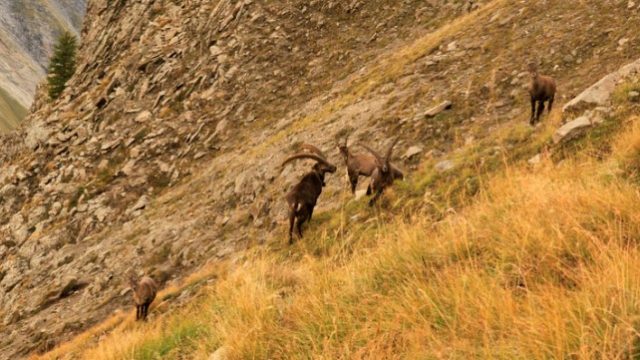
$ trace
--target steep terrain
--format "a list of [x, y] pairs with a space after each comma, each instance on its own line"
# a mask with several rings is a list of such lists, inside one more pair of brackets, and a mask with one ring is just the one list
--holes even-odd
[[0, 131], [6, 131], [15, 127], [26, 114], [26, 110], [30, 107], [38, 83], [43, 81], [53, 45], [58, 35], [64, 30], [78, 34], [81, 26], [85, 8], [85, 0], [24, 0], [20, 1], [4, 0], [0, 2], [0, 60]]
[[[560, 104], [603, 76], [635, 58], [639, 21], [626, 2], [572, 1], [563, 3], [436, 1], [194, 1], [89, 2], [78, 70], [61, 100], [53, 105], [38, 101], [22, 127], [2, 139], [0, 190], [2, 228], [6, 240], [0, 246], [0, 283], [3, 332], [9, 334], [0, 344], [1, 355], [11, 357], [49, 349], [96, 323], [130, 302], [124, 279], [128, 270], [150, 273], [167, 287], [147, 329], [124, 322], [124, 334], [91, 353], [79, 354], [123, 320], [121, 314], [87, 334], [67, 356], [128, 358], [134, 349], [149, 349], [148, 358], [176, 351], [196, 357], [227, 343], [238, 356], [261, 358], [320, 353], [329, 358], [372, 355], [378, 348], [393, 354], [405, 348], [393, 348], [393, 339], [378, 338], [373, 323], [359, 328], [365, 315], [345, 305], [358, 303], [359, 289], [372, 296], [368, 314], [378, 321], [392, 315], [374, 307], [376, 297], [383, 298], [393, 278], [381, 271], [368, 278], [339, 278], [338, 274], [367, 273], [368, 262], [355, 255], [391, 251], [399, 247], [378, 245], [404, 238], [404, 223], [421, 235], [474, 200], [487, 174], [512, 161], [530, 158], [547, 145], [558, 115], [547, 119], [548, 127], [533, 130], [527, 127], [526, 64], [533, 58], [561, 84]], [[416, 146], [421, 148], [401, 164], [411, 175], [386, 196], [380, 210], [365, 208], [364, 200], [350, 201], [342, 171], [329, 178], [307, 239], [290, 248], [284, 247], [283, 194], [306, 167], [280, 169], [279, 164], [300, 142], [309, 141], [326, 150], [333, 161], [339, 163], [335, 142], [348, 133], [381, 149], [393, 134], [400, 137], [399, 155]], [[441, 252], [419, 261], [447, 284], [443, 271], [453, 271], [436, 259], [467, 254]], [[171, 312], [206, 307], [213, 327], [204, 327], [195, 319]], [[453, 109], [430, 118], [425, 112], [445, 99], [453, 102]], [[445, 318], [422, 317], [435, 326], [450, 326]], [[351, 322], [334, 323], [343, 306]], [[371, 271], [384, 270], [385, 263], [373, 257]], [[403, 337], [401, 345], [416, 347], [414, 354], [420, 354], [418, 343]], [[220, 284], [211, 291], [197, 289], [218, 279]], [[211, 264], [190, 278], [185, 276], [206, 263]], [[401, 338], [401, 327], [383, 331]], [[210, 341], [194, 346], [204, 333]], [[471, 245], [442, 243], [443, 248]], [[366, 338], [380, 342], [366, 347]], [[406, 273], [415, 273], [412, 260]], [[332, 273], [325, 283], [321, 272]]]

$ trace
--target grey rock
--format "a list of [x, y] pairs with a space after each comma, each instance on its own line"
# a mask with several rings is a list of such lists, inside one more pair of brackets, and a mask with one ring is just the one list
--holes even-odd
[[428, 110], [424, 113], [424, 117], [426, 118], [430, 118], [434, 117], [443, 112], [452, 108], [453, 104], [449, 101], [447, 100]]
[[138, 122], [147, 122], [152, 118], [152, 114], [150, 111], [146, 110], [136, 116], [135, 121]]
[[25, 145], [31, 149], [35, 149], [39, 145], [45, 143], [50, 137], [50, 130], [41, 123], [39, 122], [33, 122], [27, 129], [27, 134], [25, 140]]
[[601, 123], [603, 121], [602, 117], [599, 112], [588, 112], [584, 115], [579, 117], [567, 123], [561, 127], [554, 133], [553, 137], [553, 141], [557, 144], [561, 142], [570, 140], [576, 137], [586, 129], [592, 127], [593, 125]]
[[147, 207], [149, 203], [149, 199], [147, 195], [142, 195], [136, 203], [131, 209], [132, 211], [141, 210]]
[[442, 161], [441, 161], [435, 165], [435, 169], [439, 172], [444, 172], [449, 171], [455, 168], [455, 164], [453, 161], [449, 160], [444, 160]]
[[108, 151], [113, 149], [117, 147], [122, 141], [121, 139], [116, 139], [105, 143], [101, 145], [101, 150], [104, 151]]
[[578, 110], [584, 106], [606, 106], [610, 101], [611, 96], [620, 82], [629, 77], [640, 72], [640, 59], [639, 59], [606, 76], [567, 103], [563, 108], [563, 112], [565, 113]]
[[528, 160], [528, 163], [532, 165], [536, 165], [540, 163], [541, 161], [541, 156], [539, 153]]
[[100, 207], [94, 211], [94, 214], [96, 218], [99, 222], [104, 222], [109, 215], [110, 215], [112, 211], [110, 208], [106, 207]]
[[12, 234], [15, 239], [19, 244], [23, 242], [27, 239], [29, 235], [28, 228], [23, 217], [20, 213], [17, 213], [12, 216], [9, 222], [9, 228]]
[[404, 159], [410, 159], [422, 153], [423, 152], [423, 148], [418, 146], [411, 146], [405, 153], [402, 157]]

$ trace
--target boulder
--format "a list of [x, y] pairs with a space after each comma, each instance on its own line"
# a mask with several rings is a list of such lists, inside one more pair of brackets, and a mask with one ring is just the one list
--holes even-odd
[[423, 148], [418, 146], [411, 146], [405, 153], [402, 157], [404, 159], [410, 159], [422, 153], [423, 152]]
[[540, 163], [541, 161], [541, 154], [537, 154], [528, 160], [528, 163], [531, 165], [536, 165]]
[[137, 115], [135, 119], [136, 123], [137, 122], [143, 123], [148, 121], [152, 118], [152, 114], [150, 111], [146, 110]]
[[441, 161], [435, 165], [435, 169], [439, 172], [444, 172], [449, 171], [455, 168], [455, 165], [453, 161], [449, 160], [444, 160], [442, 161]]
[[597, 106], [604, 106], [608, 104], [613, 93], [618, 84], [631, 76], [640, 72], [640, 59], [639, 59], [606, 76], [573, 99], [566, 104], [563, 108], [563, 113], [579, 111], [582, 107]]
[[450, 109], [454, 106], [453, 105], [451, 101], [447, 100], [443, 102], [432, 108], [428, 110], [424, 113], [424, 117], [428, 119], [428, 118], [432, 118], [445, 111]]
[[553, 140], [555, 144], [559, 144], [561, 142], [570, 140], [574, 138], [580, 134], [586, 129], [590, 127], [603, 121], [601, 114], [598, 112], [592, 112], [590, 111], [579, 117], [565, 124], [556, 131], [553, 136]]

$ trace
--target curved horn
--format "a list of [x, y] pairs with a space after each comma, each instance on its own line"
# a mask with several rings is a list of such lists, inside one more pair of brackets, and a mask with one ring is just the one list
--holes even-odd
[[348, 141], [351, 134], [351, 132], [347, 133], [347, 134], [345, 138], [344, 145], [346, 147], [348, 147]]
[[382, 157], [374, 150], [365, 144], [359, 143], [360, 147], [361, 146], [372, 154], [377, 160], [381, 165], [384, 162]]
[[320, 149], [315, 146], [310, 144], [305, 143], [299, 146], [303, 149], [305, 149], [311, 151], [323, 158], [326, 159], [326, 155]]
[[295, 160], [302, 159], [311, 159], [324, 164], [328, 166], [334, 166], [331, 164], [325, 159], [317, 155], [304, 153], [300, 153], [289, 157], [280, 165], [284, 166], [291, 162]]
[[386, 154], [385, 161], [386, 162], [388, 163], [389, 162], [393, 152], [393, 149], [399, 140], [397, 137], [392, 143], [388, 149]]

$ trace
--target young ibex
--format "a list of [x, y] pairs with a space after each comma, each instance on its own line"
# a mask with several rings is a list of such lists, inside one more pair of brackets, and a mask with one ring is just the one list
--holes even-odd
[[372, 207], [386, 188], [392, 185], [395, 179], [403, 177], [403, 174], [399, 170], [394, 170], [395, 168], [390, 161], [392, 155], [393, 149], [398, 141], [397, 137], [389, 147], [383, 159], [376, 151], [365, 145], [361, 145], [376, 157], [379, 165], [376, 167], [371, 176], [371, 183], [367, 191], [367, 195], [374, 194], [369, 203]]
[[[540, 75], [538, 72], [538, 66], [534, 63], [529, 63], [529, 72], [531, 76], [531, 82], [529, 87], [529, 91], [531, 104], [531, 114], [530, 123], [532, 126], [539, 122], [541, 116], [545, 108], [544, 102], [548, 101], [549, 105], [549, 112], [551, 112], [556, 92], [556, 83], [554, 79], [548, 76]], [[536, 104], [538, 104], [537, 111], [536, 108]]]
[[335, 173], [337, 167], [328, 162], [326, 158], [322, 152], [314, 146], [306, 144], [301, 147], [311, 150], [316, 154], [304, 153], [298, 153], [286, 159], [282, 164], [283, 167], [290, 162], [301, 159], [311, 159], [316, 161], [310, 172], [304, 175], [298, 183], [285, 197], [289, 207], [289, 244], [293, 244], [293, 233], [294, 223], [296, 225], [299, 237], [302, 238], [302, 225], [306, 222], [311, 220], [315, 206], [325, 184], [325, 173]]
[[[344, 158], [352, 193], [355, 194], [355, 192], [358, 182], [360, 176], [370, 177], [374, 172], [377, 167], [382, 165], [374, 155], [370, 154], [355, 154], [350, 151], [348, 144], [348, 135], [346, 136], [344, 144], [338, 145], [339, 151]], [[395, 179], [401, 179], [405, 176], [399, 169], [392, 165], [391, 166], [391, 170]], [[371, 191], [369, 187], [367, 191], [369, 195]]]
[[134, 274], [131, 274], [129, 278], [129, 283], [133, 291], [133, 297], [136, 308], [136, 321], [141, 320], [146, 321], [149, 307], [155, 298], [157, 293], [157, 285], [154, 280], [146, 276], [138, 280]]

